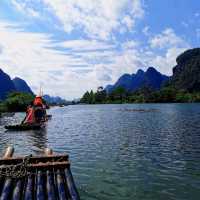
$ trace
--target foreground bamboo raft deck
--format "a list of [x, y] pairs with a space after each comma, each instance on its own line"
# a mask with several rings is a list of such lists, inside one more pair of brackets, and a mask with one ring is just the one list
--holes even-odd
[[4, 155], [0, 160], [0, 200], [30, 200], [34, 199], [39, 200], [80, 200], [79, 195], [74, 182], [72, 174], [70, 169], [70, 165], [68, 155], [54, 155], [51, 149], [45, 149], [43, 156], [13, 157], [14, 150], [12, 147], [8, 147]]

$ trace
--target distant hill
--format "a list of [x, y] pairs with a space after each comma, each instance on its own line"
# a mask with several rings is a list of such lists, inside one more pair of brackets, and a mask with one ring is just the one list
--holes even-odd
[[176, 60], [177, 64], [173, 69], [173, 75], [171, 79], [171, 84], [178, 90], [184, 90], [190, 92], [199, 92], [200, 90], [200, 48], [195, 48], [185, 51], [185, 52], [178, 56]]
[[12, 80], [11, 80], [10, 76], [1, 69], [0, 70], [0, 99], [3, 100], [5, 99], [10, 92], [15, 92], [15, 91], [27, 93], [32, 94], [34, 93], [32, 91], [26, 82], [22, 79], [18, 77], [17, 77]]
[[153, 67], [149, 67], [145, 73], [143, 70], [139, 69], [136, 74], [131, 74], [133, 75], [127, 74], [122, 75], [114, 85], [110, 85], [106, 86], [105, 90], [109, 93], [113, 91], [115, 89], [119, 87], [121, 87], [125, 89], [126, 91], [131, 92], [138, 90], [145, 87], [151, 88], [153, 90], [159, 90], [164, 82], [168, 80], [169, 78], [168, 76], [164, 75], [159, 72], [154, 68]]
[[62, 98], [57, 96], [55, 97], [48, 95], [43, 95], [44, 100], [49, 104], [67, 104], [67, 102], [64, 98], [63, 100]]
[[0, 69], [0, 99], [5, 99], [8, 93], [14, 91], [15, 91], [15, 87], [14, 84], [11, 79], [9, 75], [2, 71], [4, 70]]
[[[9, 75], [2, 71], [4, 70], [0, 69], [0, 100], [4, 100], [10, 92], [21, 92], [30, 94], [34, 95], [33, 91], [31, 89], [27, 83], [26, 82], [26, 81], [18, 77], [15, 77], [12, 81]], [[53, 97], [48, 95], [44, 95], [43, 98], [48, 102], [46, 103], [53, 104], [68, 104], [70, 103], [60, 97], [57, 97], [59, 96]]]
[[23, 92], [31, 94], [34, 94], [31, 89], [26, 82], [22, 79], [18, 77], [16, 77], [11, 81], [13, 81], [16, 91]]

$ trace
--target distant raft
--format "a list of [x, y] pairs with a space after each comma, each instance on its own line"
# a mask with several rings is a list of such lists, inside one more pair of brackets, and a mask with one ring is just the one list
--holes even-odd
[[76, 187], [74, 181], [70, 168], [70, 163], [67, 154], [59, 155], [55, 155], [51, 149], [45, 149], [45, 154], [42, 156], [35, 156], [21, 157], [13, 158], [12, 156], [15, 149], [8, 147], [4, 156], [0, 161], [0, 200], [22, 200], [20, 199], [30, 200], [34, 199], [41, 200], [80, 200], [80, 198]]

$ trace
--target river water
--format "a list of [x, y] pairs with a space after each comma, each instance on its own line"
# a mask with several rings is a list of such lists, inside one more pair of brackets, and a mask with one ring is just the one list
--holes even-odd
[[80, 105], [52, 108], [48, 112], [53, 115], [52, 120], [49, 121], [46, 129], [39, 131], [11, 132], [6, 132], [3, 127], [7, 124], [20, 122], [24, 115], [23, 113], [17, 113], [12, 117], [7, 116], [0, 119], [0, 153], [3, 154], [3, 150], [9, 145], [14, 145], [16, 154], [26, 155], [31, 154], [40, 154], [45, 147], [52, 147], [56, 153], [69, 153], [72, 166], [72, 172], [82, 200], [172, 200], [193, 200], [200, 199], [200, 104], [136, 104], [128, 105]]

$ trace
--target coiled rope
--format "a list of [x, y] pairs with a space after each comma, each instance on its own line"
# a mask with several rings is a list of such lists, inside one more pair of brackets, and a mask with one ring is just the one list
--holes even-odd
[[24, 157], [22, 162], [18, 164], [12, 165], [4, 165], [0, 167], [0, 177], [16, 178], [20, 178], [25, 177], [28, 173], [28, 165], [30, 161], [30, 158], [33, 156], [31, 155]]

